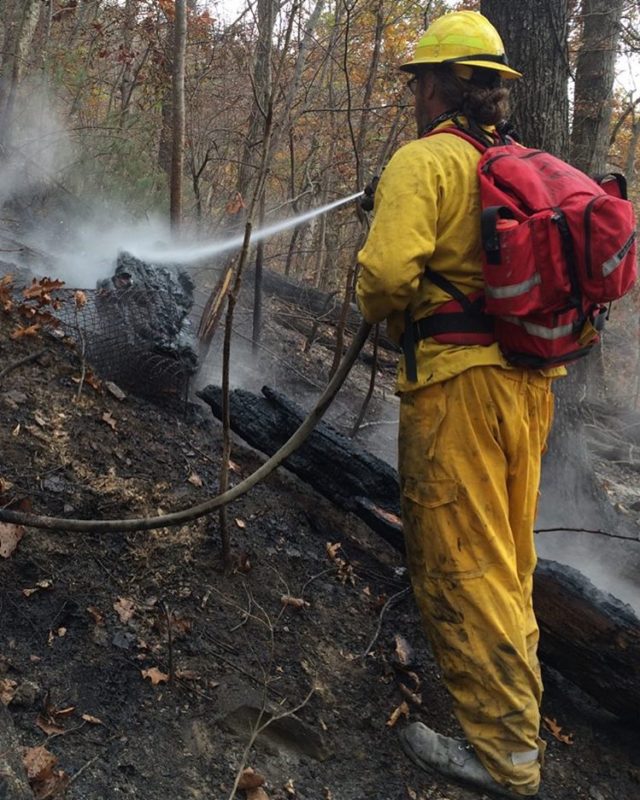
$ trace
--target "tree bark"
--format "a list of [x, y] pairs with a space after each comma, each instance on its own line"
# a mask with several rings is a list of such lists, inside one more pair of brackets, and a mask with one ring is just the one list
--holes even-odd
[[180, 227], [182, 220], [182, 204], [184, 161], [185, 115], [185, 60], [187, 29], [187, 19], [186, 0], [176, 0], [175, 5], [174, 41], [173, 51], [172, 116], [172, 147], [170, 193], [170, 217], [172, 229], [176, 230]]
[[624, 0], [582, 0], [582, 34], [577, 58], [572, 132], [571, 137], [571, 162], [579, 169], [588, 174], [596, 175], [606, 173], [612, 111], [612, 97], [621, 18]]
[[568, 0], [513, 0], [507, 3], [502, 0], [481, 0], [481, 10], [497, 28], [503, 40], [510, 64], [524, 74], [522, 80], [510, 82], [511, 90], [512, 119], [525, 146], [543, 149], [565, 158], [568, 151], [568, 80], [570, 72], [567, 43], [568, 33]]

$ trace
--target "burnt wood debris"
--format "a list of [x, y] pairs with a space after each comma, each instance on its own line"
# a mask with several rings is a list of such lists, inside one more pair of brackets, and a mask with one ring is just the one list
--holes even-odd
[[[534, 604], [541, 631], [540, 655], [543, 662], [556, 669], [600, 703], [603, 708], [635, 724], [640, 720], [640, 621], [629, 606], [597, 588], [579, 571], [553, 561], [540, 559], [535, 576]], [[287, 468], [337, 505], [362, 519], [396, 549], [403, 551], [398, 475], [392, 467], [322, 421], [302, 447], [284, 463]], [[262, 397], [241, 389], [234, 390], [230, 396], [232, 430], [257, 449], [268, 455], [276, 451], [299, 425], [305, 415], [303, 410], [285, 396], [265, 386]], [[222, 398], [219, 387], [209, 385], [196, 394], [210, 407], [214, 416], [220, 419]]]

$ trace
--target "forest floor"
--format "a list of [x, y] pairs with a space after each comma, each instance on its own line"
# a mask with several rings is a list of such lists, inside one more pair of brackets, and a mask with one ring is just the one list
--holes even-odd
[[[401, 711], [449, 735], [458, 731], [410, 594], [401, 558], [357, 519], [341, 511], [282, 469], [228, 508], [236, 568], [228, 578], [220, 571], [218, 515], [186, 526], [143, 533], [90, 535], [28, 529], [14, 549], [5, 541], [0, 566], [0, 691], [26, 753], [41, 745], [58, 760], [33, 777], [38, 798], [64, 791], [73, 800], [107, 800], [123, 797], [147, 800], [232, 799], [236, 776], [249, 766], [264, 776], [263, 794], [238, 790], [236, 797], [277, 800], [472, 800], [482, 796], [415, 769], [399, 748], [397, 729], [406, 722]], [[128, 395], [123, 401], [86, 383], [78, 400], [78, 356], [53, 337], [9, 339], [16, 320], [0, 312], [0, 370], [41, 349], [38, 359], [9, 371], [0, 381], [0, 480], [3, 500], [27, 499], [36, 513], [103, 519], [150, 515], [196, 504], [217, 491], [221, 428], [204, 407], [191, 406], [181, 415]], [[549, 743], [543, 781], [547, 800], [637, 800], [640, 796], [639, 733], [602, 710], [553, 671], [545, 670], [544, 737]], [[284, 353], [309, 380], [327, 374], [328, 354], [316, 348], [303, 357], [301, 335], [282, 330], [269, 336], [268, 346]], [[232, 481], [241, 480], [261, 463], [262, 457], [236, 440], [232, 454]], [[355, 371], [352, 406], [356, 411], [368, 379], [366, 367]]]

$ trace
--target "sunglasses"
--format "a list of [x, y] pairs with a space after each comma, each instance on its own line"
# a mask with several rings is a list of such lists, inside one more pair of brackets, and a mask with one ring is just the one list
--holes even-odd
[[414, 75], [407, 81], [406, 85], [409, 90], [414, 97], [417, 91], [418, 77], [417, 75]]

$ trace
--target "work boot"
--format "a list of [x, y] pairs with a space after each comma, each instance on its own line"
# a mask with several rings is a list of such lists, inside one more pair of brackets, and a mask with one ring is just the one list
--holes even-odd
[[484, 792], [503, 797], [518, 798], [524, 796], [501, 785], [492, 777], [477, 757], [472, 746], [464, 741], [441, 735], [419, 722], [415, 722], [400, 731], [400, 739], [403, 750], [416, 765], [424, 769], [433, 769], [446, 776], [471, 785]]

